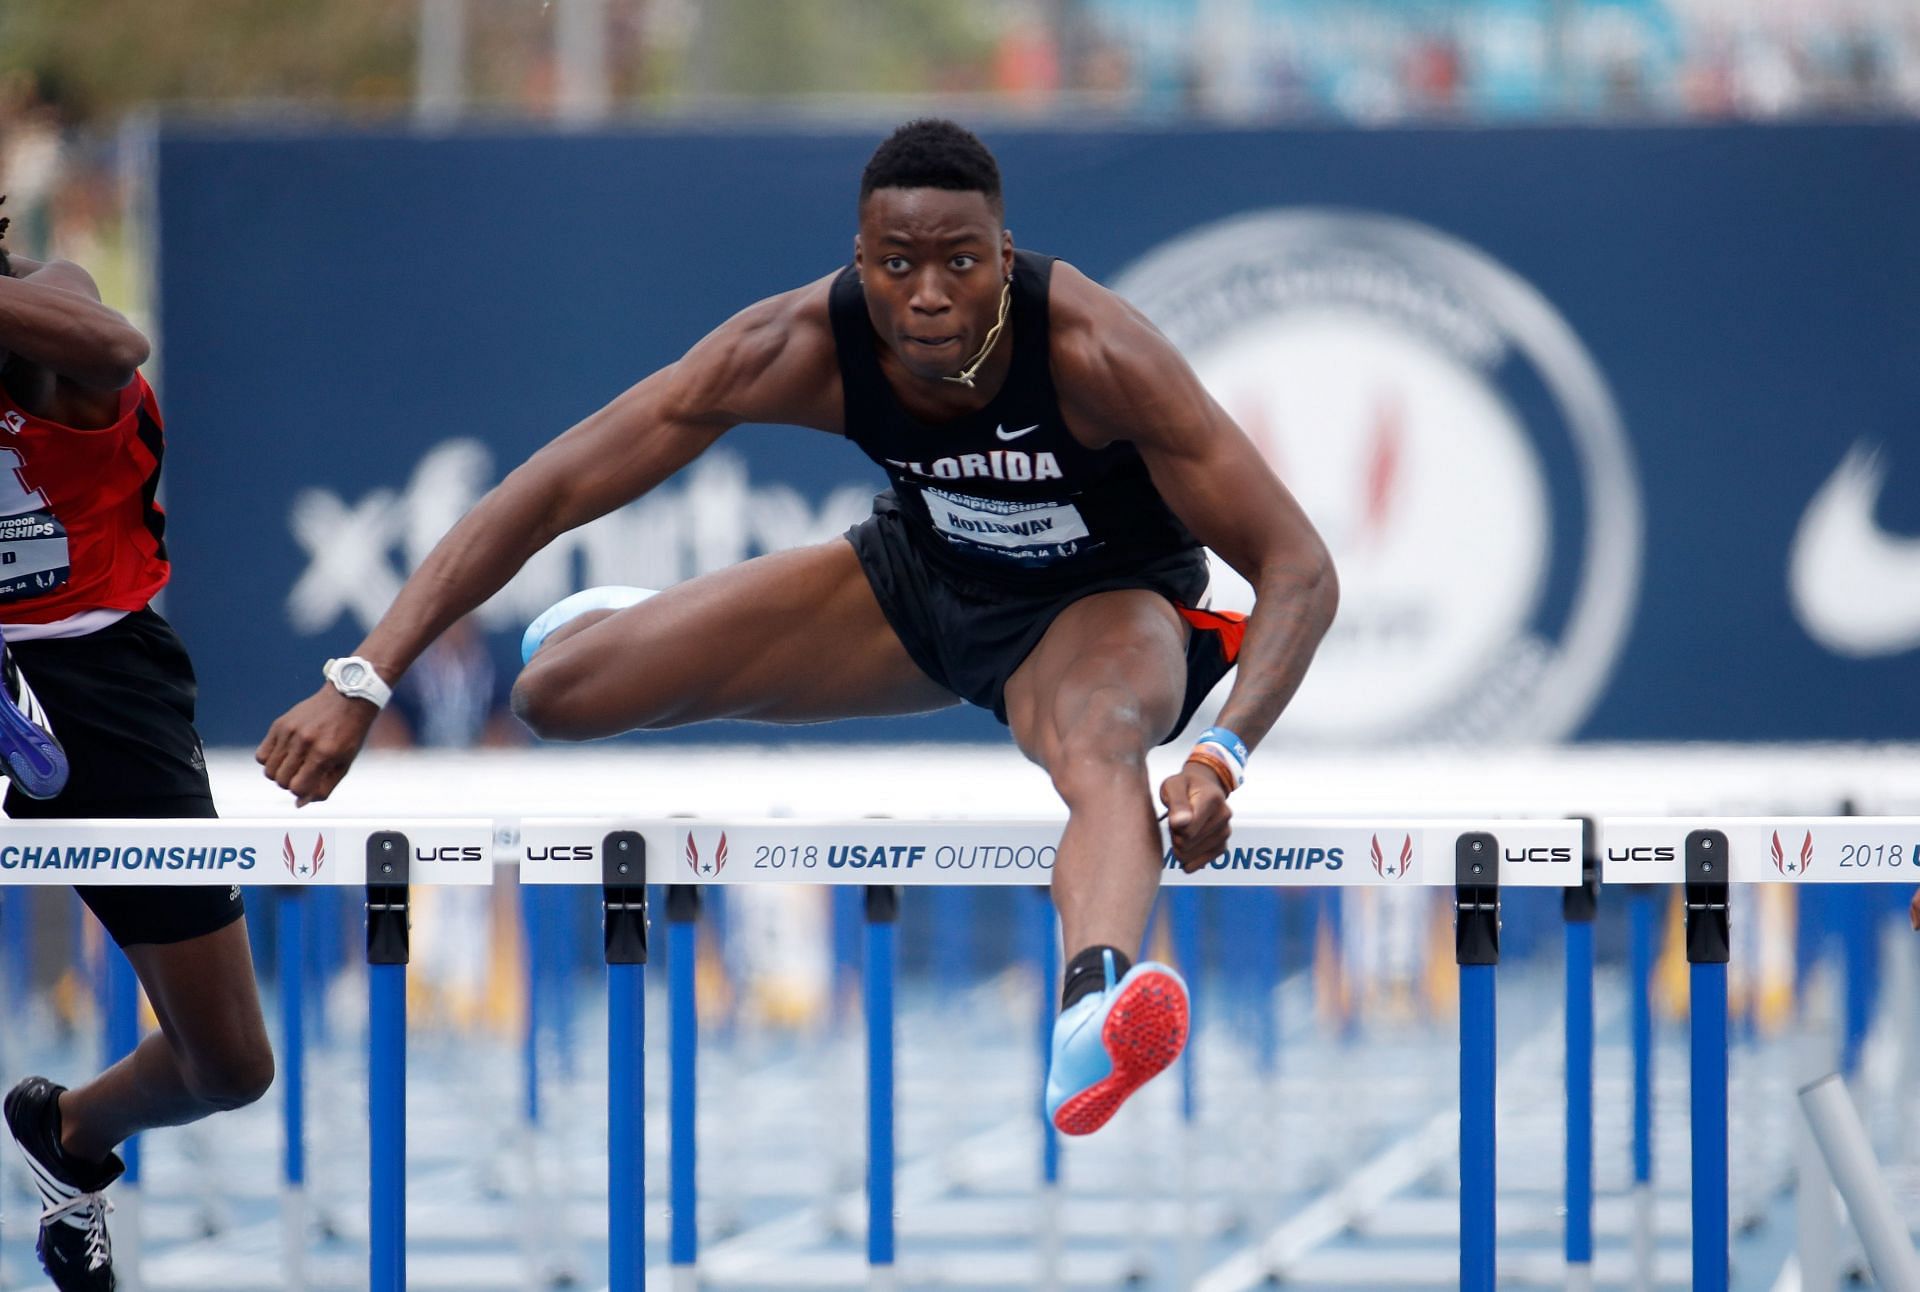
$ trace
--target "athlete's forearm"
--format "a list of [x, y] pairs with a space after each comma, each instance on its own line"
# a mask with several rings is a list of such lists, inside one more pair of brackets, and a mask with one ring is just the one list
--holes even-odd
[[355, 652], [369, 660], [389, 683], [395, 682], [438, 636], [501, 589], [557, 532], [551, 524], [552, 503], [540, 494], [518, 487], [511, 478], [485, 496], [444, 536], [405, 583], [389, 608]]
[[151, 350], [144, 335], [115, 310], [78, 291], [36, 281], [40, 274], [27, 278], [0, 277], [0, 349], [83, 386], [112, 390], [127, 386]]
[[1236, 734], [1252, 748], [1265, 737], [1299, 687], [1316, 650], [1335, 616], [1339, 584], [1331, 561], [1322, 552], [1315, 557], [1275, 561], [1255, 583], [1256, 599], [1238, 661], [1236, 679], [1216, 722]]

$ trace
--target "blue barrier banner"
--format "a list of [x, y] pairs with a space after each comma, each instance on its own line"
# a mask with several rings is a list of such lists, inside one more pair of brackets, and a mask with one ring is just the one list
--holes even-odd
[[[1132, 298], [1175, 342], [1307, 508], [1336, 555], [1341, 615], [1279, 733], [1293, 744], [1913, 738], [1920, 716], [1920, 256], [1913, 255], [1911, 211], [1920, 208], [1920, 127], [1864, 126], [1363, 131], [992, 130], [1016, 243], [1062, 256]], [[210, 743], [253, 744], [280, 710], [319, 684], [319, 662], [352, 647], [437, 538], [515, 463], [749, 303], [829, 274], [850, 257], [859, 171], [885, 128], [808, 132], [286, 133], [167, 127], [158, 140], [160, 315], [173, 583], [165, 604], [199, 662], [202, 728]], [[863, 515], [882, 477], [847, 443], [805, 429], [743, 427], [657, 492], [552, 545], [478, 615], [472, 642], [508, 678], [525, 621], [574, 588], [601, 582], [661, 587], [778, 548], [830, 539]], [[798, 738], [1003, 739], [990, 715], [958, 711], [790, 730]], [[1245, 608], [1250, 589], [1216, 562], [1215, 605]], [[692, 738], [766, 734], [721, 724]]]

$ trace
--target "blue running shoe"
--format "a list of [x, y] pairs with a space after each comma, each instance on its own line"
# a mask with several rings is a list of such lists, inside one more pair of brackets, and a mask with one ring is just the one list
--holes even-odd
[[1116, 983], [1109, 955], [1106, 990], [1080, 1000], [1060, 1014], [1055, 1023], [1045, 1097], [1046, 1112], [1055, 1128], [1065, 1135], [1087, 1135], [1103, 1126], [1133, 1092], [1170, 1065], [1183, 1051], [1189, 1032], [1189, 1001], [1183, 978], [1170, 967], [1152, 961], [1138, 964]]
[[522, 647], [523, 664], [529, 663], [549, 635], [562, 625], [589, 611], [623, 609], [655, 596], [655, 590], [629, 586], [601, 585], [574, 593], [551, 606], [532, 621], [523, 634]]
[[70, 769], [67, 756], [52, 731], [51, 722], [22, 675], [10, 651], [0, 641], [0, 759], [9, 778], [22, 793], [33, 799], [53, 799], [67, 784]]

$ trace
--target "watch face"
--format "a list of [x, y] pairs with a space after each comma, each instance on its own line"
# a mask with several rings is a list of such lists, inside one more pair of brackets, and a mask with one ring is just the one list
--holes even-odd
[[359, 687], [367, 681], [367, 666], [357, 661], [342, 662], [338, 670], [338, 679], [344, 687]]

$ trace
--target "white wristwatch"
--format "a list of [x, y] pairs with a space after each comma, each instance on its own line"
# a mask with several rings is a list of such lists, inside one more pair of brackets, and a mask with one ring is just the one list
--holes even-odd
[[350, 656], [326, 660], [323, 668], [324, 677], [344, 696], [370, 701], [378, 709], [383, 709], [391, 698], [392, 689], [378, 674], [371, 663], [363, 657]]

